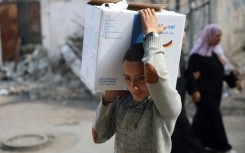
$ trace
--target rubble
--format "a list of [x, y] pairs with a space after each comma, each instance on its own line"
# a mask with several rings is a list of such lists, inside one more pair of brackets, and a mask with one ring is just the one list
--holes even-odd
[[[0, 94], [3, 95], [11, 95], [9, 94], [22, 95], [27, 96], [31, 100], [38, 99], [42, 98], [60, 100], [69, 99], [73, 99], [90, 100], [94, 98], [94, 95], [90, 93], [84, 85], [80, 78], [80, 68], [81, 58], [82, 38], [77, 36], [71, 37], [68, 39], [66, 44], [62, 45], [60, 49], [61, 53], [61, 56], [53, 57], [51, 60], [48, 56], [47, 51], [43, 46], [39, 45], [28, 45], [25, 51], [25, 47], [21, 47], [21, 54], [18, 61], [17, 66], [15, 62], [9, 62], [3, 64], [5, 65], [0, 66], [0, 81], [1, 79]], [[33, 51], [30, 51], [32, 47]]]
[[30, 54], [25, 54], [22, 61], [19, 62], [17, 66], [17, 68], [15, 71], [15, 64], [17, 63], [12, 62], [4, 63], [4, 65], [0, 67], [1, 80], [17, 80], [20, 78], [24, 80], [36, 80], [38, 79], [46, 73], [49, 67], [49, 62], [46, 50], [40, 46], [36, 46], [35, 50]]

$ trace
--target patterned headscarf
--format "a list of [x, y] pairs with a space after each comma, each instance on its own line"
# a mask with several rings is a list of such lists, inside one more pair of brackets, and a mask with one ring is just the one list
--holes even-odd
[[202, 56], [207, 56], [207, 57], [212, 55], [212, 51], [213, 52], [217, 54], [220, 61], [224, 66], [225, 73], [227, 76], [231, 72], [233, 68], [232, 66], [226, 57], [225, 58], [224, 52], [221, 46], [219, 45], [214, 46], [210, 46], [210, 42], [217, 32], [221, 31], [221, 29], [219, 25], [215, 24], [210, 24], [206, 26], [205, 27], [201, 33], [198, 43], [193, 47], [190, 53], [191, 54], [198, 54]]

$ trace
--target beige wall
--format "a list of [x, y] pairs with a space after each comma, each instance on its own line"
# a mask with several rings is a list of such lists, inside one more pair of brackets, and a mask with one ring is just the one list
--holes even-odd
[[243, 49], [241, 48], [245, 46], [245, 0], [235, 0], [231, 1], [223, 0], [219, 0], [221, 1], [217, 1], [217, 23], [221, 25], [223, 30], [223, 35], [221, 43], [226, 53], [229, 57], [233, 56], [235, 53], [240, 51]]
[[77, 32], [83, 34], [84, 13], [84, 4], [88, 1], [86, 0], [42, 0], [40, 1], [41, 5], [41, 18], [42, 28], [43, 46], [47, 48], [49, 52], [49, 57], [55, 56], [55, 55], [59, 54], [59, 46], [63, 44], [68, 36], [73, 34]]

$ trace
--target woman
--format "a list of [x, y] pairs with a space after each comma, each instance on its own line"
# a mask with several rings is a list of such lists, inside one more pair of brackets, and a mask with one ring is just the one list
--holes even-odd
[[177, 80], [176, 88], [181, 97], [182, 107], [181, 113], [180, 114], [176, 122], [175, 128], [173, 133], [172, 136], [172, 148], [171, 153], [206, 153], [205, 149], [204, 148], [199, 139], [194, 132], [188, 119], [185, 108], [186, 86], [185, 88], [186, 79], [185, 76], [186, 66], [186, 62], [184, 59], [184, 49], [186, 41], [186, 34], [184, 33], [182, 44], [182, 48], [181, 53], [179, 65], [179, 74]]
[[221, 39], [222, 33], [220, 27], [216, 24], [211, 24], [206, 26], [202, 32], [198, 43], [194, 47], [191, 51], [190, 56], [188, 67], [187, 84], [187, 89], [192, 98], [196, 105], [197, 109], [196, 113], [194, 117], [192, 126], [194, 130], [203, 144], [206, 148], [220, 152], [228, 153], [233, 152], [232, 148], [227, 139], [222, 119], [222, 115], [220, 110], [221, 96], [222, 96], [223, 80], [227, 82], [230, 87], [236, 87], [241, 91], [241, 83], [232, 71], [232, 67], [228, 60], [225, 58], [223, 50], [219, 44]]
[[[125, 93], [118, 91], [106, 91], [102, 97], [100, 104], [97, 109], [97, 113], [92, 130], [94, 142], [97, 143], [102, 143], [108, 140], [115, 134], [114, 153], [170, 153], [171, 149], [171, 137], [176, 121], [181, 109], [181, 102], [180, 97], [176, 89], [171, 85], [167, 71], [163, 49], [161, 40], [158, 36], [159, 33], [162, 33], [165, 27], [158, 27], [156, 15], [154, 9], [144, 9], [139, 11], [142, 21], [142, 26], [145, 37], [144, 42], [142, 43], [131, 46], [124, 56], [122, 65], [123, 69], [123, 74], [125, 78], [125, 83], [129, 91]], [[115, 98], [119, 96], [121, 98]]]

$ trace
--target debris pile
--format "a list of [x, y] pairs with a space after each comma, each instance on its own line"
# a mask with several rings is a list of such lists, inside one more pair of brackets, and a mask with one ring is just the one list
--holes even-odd
[[65, 99], [84, 99], [88, 100], [94, 97], [84, 85], [80, 78], [80, 70], [82, 43], [82, 38], [76, 36], [68, 39], [66, 44], [62, 45], [60, 49], [61, 56], [58, 56], [51, 59], [48, 56], [47, 50], [43, 47], [39, 45], [30, 45], [21, 47], [20, 55], [18, 63], [12, 62], [4, 63], [4, 65], [0, 66], [0, 79], [1, 83], [0, 88], [0, 94], [3, 95], [17, 94], [20, 95], [27, 95], [29, 99], [47, 98], [60, 100]]

